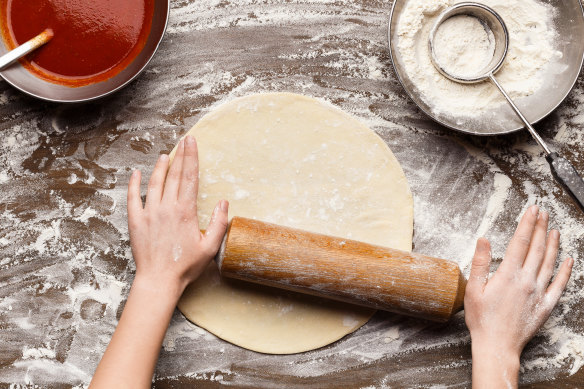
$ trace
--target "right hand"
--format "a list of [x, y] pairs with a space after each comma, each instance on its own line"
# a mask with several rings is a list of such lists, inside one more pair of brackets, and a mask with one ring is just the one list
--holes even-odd
[[489, 279], [489, 272], [491, 260], [490, 244], [484, 237], [478, 240], [465, 296], [465, 319], [471, 335], [473, 352], [473, 359], [496, 357], [500, 363], [504, 364], [508, 361], [516, 364], [518, 369], [519, 357], [524, 347], [549, 317], [565, 288], [569, 279], [574, 259], [568, 258], [563, 262], [555, 279], [550, 283], [553, 273], [559, 246], [559, 231], [553, 230], [547, 233], [549, 215], [534, 205], [524, 214], [508, 247], [503, 260], [493, 277]]

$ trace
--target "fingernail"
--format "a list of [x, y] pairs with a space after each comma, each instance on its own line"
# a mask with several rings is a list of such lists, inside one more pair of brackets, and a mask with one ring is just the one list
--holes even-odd
[[224, 200], [223, 199], [220, 203], [220, 207], [221, 211], [226, 212], [228, 209], [228, 205], [229, 205], [228, 201]]
[[132, 176], [134, 178], [136, 178], [138, 176], [139, 172], [138, 168], [137, 170], [136, 168], [134, 171], [133, 169]]
[[191, 136], [186, 136], [185, 140], [185, 144], [191, 146], [195, 143], [195, 139]]
[[548, 212], [544, 211], [543, 210], [540, 214], [540, 218], [541, 217], [543, 221], [547, 221], [549, 217], [549, 216]]
[[537, 216], [539, 212], [539, 207], [537, 205], [533, 205], [531, 208], [532, 214], [535, 216]]
[[559, 231], [556, 230], [552, 230], [551, 232], [552, 238], [557, 239], [559, 239], [560, 235]]
[[570, 257], [567, 257], [565, 261], [567, 266], [570, 268], [572, 268], [574, 263], [574, 259]]
[[170, 157], [166, 154], [162, 154], [159, 156], [159, 160], [162, 161], [167, 161], [169, 158]]

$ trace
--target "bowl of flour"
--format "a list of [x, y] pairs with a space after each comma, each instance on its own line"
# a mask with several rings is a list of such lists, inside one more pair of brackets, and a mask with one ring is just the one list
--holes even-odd
[[[482, 3], [494, 9], [504, 20], [509, 31], [509, 50], [504, 64], [497, 74], [497, 78], [529, 120], [534, 123], [542, 119], [554, 110], [566, 97], [574, 85], [580, 72], [584, 57], [584, 16], [580, 2], [576, 0], [523, 0], [519, 1], [499, 0], [481, 0]], [[393, 5], [389, 25], [389, 42], [391, 58], [397, 75], [407, 93], [422, 110], [436, 121], [455, 130], [478, 135], [490, 135], [511, 133], [524, 127], [495, 86], [488, 82], [473, 84], [462, 84], [451, 81], [439, 73], [432, 63], [428, 42], [430, 32], [439, 14], [447, 8], [462, 1], [452, 0], [396, 0]], [[448, 29], [442, 38], [453, 47], [460, 46], [460, 55], [441, 59], [453, 66], [461, 68], [476, 66], [484, 54], [485, 46], [475, 43], [484, 41], [484, 30], [474, 25], [472, 18], [460, 16], [448, 23]]]

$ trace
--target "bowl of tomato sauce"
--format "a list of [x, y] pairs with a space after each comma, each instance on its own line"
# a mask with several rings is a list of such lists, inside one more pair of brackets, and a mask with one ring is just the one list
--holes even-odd
[[0, 28], [2, 39], [0, 50], [1, 55], [48, 29], [52, 30], [54, 36], [48, 43], [4, 70], [0, 74], [7, 82], [23, 92], [38, 98], [55, 102], [82, 102], [96, 99], [113, 93], [127, 85], [143, 71], [154, 55], [163, 37], [168, 21], [171, 0], [0, 0]]

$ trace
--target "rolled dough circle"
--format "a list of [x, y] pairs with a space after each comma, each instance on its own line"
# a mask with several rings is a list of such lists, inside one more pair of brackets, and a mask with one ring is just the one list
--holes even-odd
[[[305, 96], [287, 93], [268, 93], [248, 96], [225, 103], [202, 118], [188, 133], [196, 137], [199, 149], [200, 181], [198, 212], [201, 228], [207, 227], [213, 209], [219, 200], [226, 199], [230, 201], [230, 216], [243, 216], [273, 223], [404, 250], [411, 251], [413, 224], [413, 202], [407, 181], [398, 162], [388, 147], [374, 132], [354, 118], [329, 104]], [[190, 321], [229, 342], [254, 351], [273, 354], [288, 354], [312, 350], [329, 344], [354, 331], [367, 322], [375, 311], [368, 309], [297, 294], [281, 290], [221, 278], [213, 261], [201, 277], [188, 287], [178, 303], [178, 308]]]

